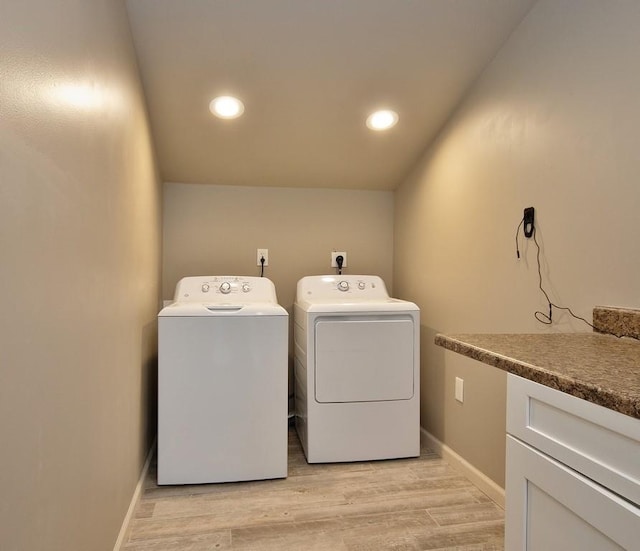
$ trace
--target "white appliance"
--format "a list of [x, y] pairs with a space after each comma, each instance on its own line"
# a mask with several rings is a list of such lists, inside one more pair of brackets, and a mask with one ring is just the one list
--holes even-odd
[[278, 304], [273, 283], [266, 278], [227, 276], [184, 277], [176, 286], [175, 301], [159, 312], [158, 423], [158, 484], [192, 484], [287, 477], [288, 373], [288, 313]]
[[411, 302], [390, 298], [381, 277], [366, 275], [307, 276], [298, 282], [294, 310], [296, 427], [308, 462], [338, 462], [382, 459], [419, 456], [420, 451], [419, 402], [419, 308]]

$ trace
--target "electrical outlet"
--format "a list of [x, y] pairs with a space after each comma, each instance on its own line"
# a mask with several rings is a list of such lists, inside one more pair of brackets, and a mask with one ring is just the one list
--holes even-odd
[[456, 376], [455, 381], [455, 399], [461, 403], [465, 402], [464, 401], [464, 380]]
[[268, 260], [268, 249], [257, 249], [257, 266], [261, 266], [261, 258], [265, 259], [264, 265], [265, 267], [269, 265]]
[[333, 251], [331, 253], [331, 267], [335, 268], [339, 267], [338, 266], [336, 259], [337, 256], [341, 256], [343, 257], [343, 261], [342, 266], [343, 268], [347, 267], [347, 252]]

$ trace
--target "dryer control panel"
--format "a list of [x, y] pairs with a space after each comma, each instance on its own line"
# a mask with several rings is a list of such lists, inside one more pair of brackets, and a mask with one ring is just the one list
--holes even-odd
[[175, 302], [194, 302], [247, 304], [256, 303], [277, 303], [275, 288], [273, 284], [268, 278], [244, 276], [189, 276], [181, 279], [177, 284], [174, 297]]
[[380, 277], [368, 275], [346, 275], [309, 276], [302, 278], [298, 283], [297, 293], [298, 297], [316, 300], [336, 300], [341, 301], [346, 300], [350, 301], [359, 300], [385, 300], [389, 298], [384, 282]]

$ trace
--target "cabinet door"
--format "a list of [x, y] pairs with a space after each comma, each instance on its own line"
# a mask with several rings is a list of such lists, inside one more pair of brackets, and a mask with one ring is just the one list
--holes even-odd
[[507, 434], [506, 509], [505, 550], [548, 551], [552, 550], [579, 551], [640, 550], [640, 509], [587, 478]]
[[640, 504], [640, 420], [603, 407], [509, 373], [507, 388], [507, 432], [513, 436], [636, 504]]

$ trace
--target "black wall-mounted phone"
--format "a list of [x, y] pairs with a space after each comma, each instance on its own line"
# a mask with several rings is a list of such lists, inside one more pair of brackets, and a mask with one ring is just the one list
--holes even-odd
[[530, 238], [532, 237], [534, 230], [534, 207], [529, 207], [524, 209], [523, 223], [524, 227], [524, 233], [525, 237]]

